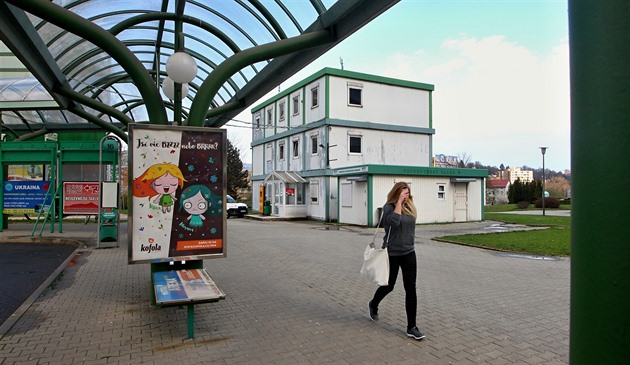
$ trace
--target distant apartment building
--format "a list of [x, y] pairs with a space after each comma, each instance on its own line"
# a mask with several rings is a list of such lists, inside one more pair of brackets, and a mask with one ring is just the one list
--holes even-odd
[[530, 182], [534, 180], [533, 175], [533, 171], [522, 170], [521, 168], [515, 167], [513, 168], [509, 168], [508, 170], [508, 174], [509, 180], [511, 185], [512, 184], [518, 179], [523, 183]]

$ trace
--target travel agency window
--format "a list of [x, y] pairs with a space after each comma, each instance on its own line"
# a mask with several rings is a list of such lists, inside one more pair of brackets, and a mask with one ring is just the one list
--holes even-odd
[[305, 204], [304, 200], [305, 184], [301, 183], [297, 184], [293, 183], [287, 183], [285, 189], [286, 194], [285, 205], [303, 205]]

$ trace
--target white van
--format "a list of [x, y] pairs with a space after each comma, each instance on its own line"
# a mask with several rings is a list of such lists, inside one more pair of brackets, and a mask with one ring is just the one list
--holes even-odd
[[248, 212], [248, 208], [246, 204], [237, 202], [236, 200], [229, 195], [226, 195], [227, 216], [228, 218], [232, 216], [238, 216], [239, 218], [243, 218]]

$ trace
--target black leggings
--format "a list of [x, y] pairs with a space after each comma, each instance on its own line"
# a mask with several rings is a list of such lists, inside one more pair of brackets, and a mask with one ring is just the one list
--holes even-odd
[[381, 301], [385, 298], [386, 295], [393, 291], [397, 279], [399, 268], [402, 270], [403, 283], [405, 291], [405, 306], [407, 317], [407, 330], [416, 327], [417, 295], [416, 290], [417, 263], [415, 251], [402, 256], [389, 256], [390, 272], [387, 286], [381, 286], [377, 289], [371, 302], [371, 306], [376, 309]]

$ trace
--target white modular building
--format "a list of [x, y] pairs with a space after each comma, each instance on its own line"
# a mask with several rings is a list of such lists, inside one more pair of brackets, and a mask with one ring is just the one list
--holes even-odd
[[432, 167], [433, 130], [431, 109], [433, 85], [329, 68], [325, 68], [252, 109], [252, 177], [253, 197], [252, 208], [263, 213], [266, 205], [270, 215], [288, 218], [299, 217], [350, 224], [373, 226], [377, 224], [379, 210], [385, 202], [386, 195], [396, 181], [405, 181], [410, 184], [418, 212], [417, 223], [428, 223], [482, 220], [486, 170]]

